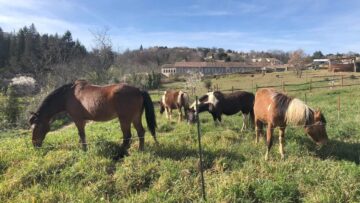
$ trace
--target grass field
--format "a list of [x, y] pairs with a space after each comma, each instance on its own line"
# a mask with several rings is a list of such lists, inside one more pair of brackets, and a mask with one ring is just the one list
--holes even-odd
[[[157, 110], [158, 134], [160, 146], [156, 146], [148, 131], [145, 137], [145, 151], [139, 153], [137, 136], [133, 130], [133, 144], [129, 151], [129, 155], [119, 160], [115, 160], [122, 137], [117, 120], [103, 123], [89, 123], [86, 128], [89, 147], [88, 152], [83, 152], [78, 144], [78, 134], [73, 124], [49, 133], [42, 148], [35, 150], [31, 144], [30, 130], [18, 130], [2, 132], [0, 136], [0, 202], [167, 202], [201, 202], [201, 194], [196, 127], [187, 124], [167, 121]], [[360, 116], [360, 86], [331, 89], [315, 89], [311, 92], [307, 91], [289, 92], [289, 94], [304, 99], [306, 92], [307, 102], [312, 107], [320, 107], [324, 113], [328, 122], [327, 128], [330, 142], [327, 146], [319, 148], [306, 136], [301, 128], [287, 127], [285, 139], [286, 160], [281, 160], [278, 152], [277, 135], [268, 161], [264, 161], [265, 145], [263, 141], [258, 144], [254, 144], [254, 132], [239, 133], [243, 118], [239, 115], [224, 118], [222, 125], [215, 126], [210, 115], [206, 113], [201, 114], [201, 128], [204, 159], [207, 202], [360, 202], [360, 130], [359, 126]], [[272, 84], [306, 82], [314, 72], [307, 72], [307, 78], [297, 79], [290, 73], [274, 73], [265, 75], [221, 77], [213, 80], [213, 84], [218, 84], [221, 89], [241, 88], [251, 90], [254, 82], [260, 86]], [[338, 102], [339, 96], [341, 103], [340, 121], [338, 117]], [[198, 90], [199, 95], [206, 90], [199, 85]], [[157, 91], [153, 91], [153, 99], [158, 101]], [[175, 83], [171, 87], [181, 87], [182, 83]]]

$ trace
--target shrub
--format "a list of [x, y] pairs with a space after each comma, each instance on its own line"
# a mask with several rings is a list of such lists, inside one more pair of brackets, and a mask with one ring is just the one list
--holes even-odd
[[212, 85], [212, 81], [210, 80], [204, 80], [203, 83], [204, 83], [204, 87], [207, 89], [210, 89]]
[[11, 127], [15, 127], [19, 118], [20, 114], [20, 104], [19, 99], [16, 95], [16, 93], [11, 86], [8, 90], [8, 96], [5, 102], [4, 112], [6, 123]]

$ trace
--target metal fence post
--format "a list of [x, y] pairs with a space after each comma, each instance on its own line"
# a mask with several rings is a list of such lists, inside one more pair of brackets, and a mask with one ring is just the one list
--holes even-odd
[[[197, 125], [198, 143], [199, 149], [200, 167], [201, 178], [202, 190], [202, 194], [203, 200], [207, 201], [206, 200], [205, 183], [203, 172], [203, 154], [201, 142], [200, 125], [199, 113], [196, 114], [197, 121]], [[198, 98], [196, 95], [196, 109], [200, 109], [198, 107]]]
[[340, 94], [338, 97], [338, 120], [340, 120], [340, 112], [341, 108], [340, 110], [341, 106], [340, 99]]

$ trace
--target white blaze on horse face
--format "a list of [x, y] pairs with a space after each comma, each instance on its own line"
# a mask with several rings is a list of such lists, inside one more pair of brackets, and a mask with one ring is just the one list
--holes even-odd
[[31, 130], [33, 130], [35, 128], [35, 124], [32, 124], [31, 126]]
[[218, 100], [215, 96], [213, 92], [209, 92], [208, 94], [207, 92], [208, 97], [208, 101], [204, 103], [210, 103], [214, 105], [215, 107], [219, 101]]

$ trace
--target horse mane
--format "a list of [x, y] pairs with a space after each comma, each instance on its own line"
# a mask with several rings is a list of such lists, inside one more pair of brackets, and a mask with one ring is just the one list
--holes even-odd
[[213, 94], [218, 100], [221, 99], [223, 99], [225, 96], [222, 92], [218, 91], [214, 91]]
[[289, 123], [296, 125], [308, 125], [312, 123], [313, 123], [314, 111], [302, 101], [299, 99], [295, 98], [291, 100], [288, 106], [285, 117], [286, 118], [286, 122]]
[[75, 83], [68, 83], [58, 88], [53, 91], [48, 95], [44, 99], [36, 112], [36, 113], [38, 116], [45, 112], [49, 106], [49, 105], [53, 104], [54, 101], [58, 101], [63, 99], [64, 95], [66, 92], [74, 87]]

